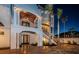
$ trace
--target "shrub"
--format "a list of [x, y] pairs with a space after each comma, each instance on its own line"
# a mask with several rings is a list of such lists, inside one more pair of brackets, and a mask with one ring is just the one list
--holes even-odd
[[73, 41], [73, 45], [77, 45], [77, 42]]
[[33, 46], [37, 46], [37, 41], [36, 43], [32, 43], [31, 45]]
[[68, 44], [71, 44], [70, 40], [69, 42], [68, 40]]

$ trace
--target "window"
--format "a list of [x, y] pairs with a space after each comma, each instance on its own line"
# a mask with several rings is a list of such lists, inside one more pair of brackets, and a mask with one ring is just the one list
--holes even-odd
[[30, 23], [28, 22], [26, 22], [22, 21], [22, 26], [25, 26], [30, 27]]

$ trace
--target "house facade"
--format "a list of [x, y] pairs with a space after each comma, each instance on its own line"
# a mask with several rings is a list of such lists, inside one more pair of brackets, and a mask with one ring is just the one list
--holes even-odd
[[[0, 48], [7, 47], [9, 47], [11, 49], [19, 49], [22, 44], [33, 44], [37, 43], [37, 46], [43, 46], [43, 41], [47, 43], [47, 42], [56, 44], [53, 39], [54, 33], [54, 17], [55, 16], [51, 15], [52, 22], [50, 22], [49, 16], [49, 12], [47, 11], [41, 10], [40, 7], [39, 9], [37, 5], [33, 4], [21, 4], [23, 5], [19, 4], [14, 4], [16, 5], [0, 5], [0, 20], [1, 24], [5, 25], [4, 26], [0, 25]], [[51, 27], [52, 29], [52, 34], [51, 31]]]

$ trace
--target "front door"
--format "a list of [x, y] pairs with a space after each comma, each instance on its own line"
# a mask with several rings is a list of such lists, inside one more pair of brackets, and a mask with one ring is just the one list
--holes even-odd
[[23, 44], [29, 44], [29, 35], [23, 35]]

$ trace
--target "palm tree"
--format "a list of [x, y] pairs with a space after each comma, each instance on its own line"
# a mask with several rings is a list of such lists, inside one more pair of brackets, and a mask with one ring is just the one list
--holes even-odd
[[[52, 33], [52, 29], [51, 22], [52, 21], [51, 17], [53, 14], [53, 5], [51, 4], [45, 5], [45, 9], [44, 7], [45, 11], [48, 11], [49, 13], [49, 18], [50, 26], [51, 30], [50, 28], [50, 33]], [[51, 45], [51, 40], [50, 39], [52, 39], [52, 38], [51, 34], [50, 37], [49, 42]]]
[[[50, 26], [51, 28], [51, 21], [52, 21], [51, 17], [53, 14], [53, 5], [49, 4], [45, 6], [45, 10], [49, 12], [49, 16]], [[52, 34], [52, 30], [50, 30], [51, 32]]]
[[58, 38], [59, 40], [59, 36], [60, 26], [59, 28], [60, 22], [60, 18], [62, 14], [62, 9], [58, 8], [57, 10], [58, 22], [58, 26], [57, 24], [58, 29], [57, 33], [58, 31]]
[[72, 38], [73, 38], [75, 29], [74, 27], [73, 27], [68, 30], [72, 33], [70, 33]]
[[64, 39], [65, 37], [65, 24], [67, 20], [67, 16], [62, 16], [62, 22], [64, 25]]

